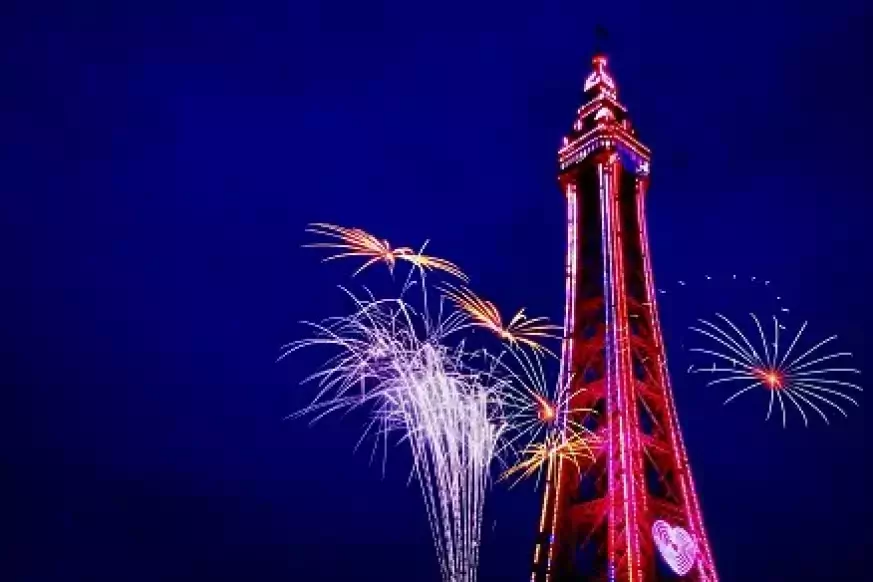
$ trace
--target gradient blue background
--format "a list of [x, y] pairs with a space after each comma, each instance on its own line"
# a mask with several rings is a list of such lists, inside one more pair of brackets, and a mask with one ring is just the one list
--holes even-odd
[[[351, 452], [360, 428], [355, 420], [329, 420], [315, 429], [281, 419], [310, 395], [295, 384], [318, 364], [309, 357], [274, 365], [278, 346], [303, 334], [296, 321], [334, 315], [347, 307], [337, 289], [353, 265], [320, 266], [318, 252], [300, 249], [305, 222], [324, 221], [360, 226], [404, 245], [432, 239], [431, 251], [462, 264], [478, 290], [504, 307], [561, 317], [563, 296], [564, 200], [555, 183], [556, 150], [579, 105], [597, 22], [608, 27], [611, 65], [640, 135], [655, 153], [649, 215], [656, 278], [664, 284], [714, 271], [767, 274], [792, 296], [792, 312], [810, 318], [814, 337], [837, 332], [862, 369], [873, 370], [870, 299], [871, 9], [862, 1], [693, 3], [463, 2], [377, 4], [365, 2], [7, 3], [2, 8], [0, 108], [0, 234], [3, 252], [3, 500], [0, 513], [0, 579], [14, 581], [326, 580], [435, 581], [438, 575], [418, 489], [406, 486], [408, 453], [398, 449], [384, 479], [365, 454]], [[685, 374], [684, 327], [716, 306], [741, 314], [758, 306], [726, 288], [663, 304], [679, 410], [719, 570], [725, 581], [866, 580], [873, 541], [870, 446], [864, 435], [873, 402], [826, 427], [763, 423], [767, 399], [750, 395], [723, 409], [724, 392]], [[482, 581], [527, 580], [539, 504], [530, 485], [497, 492], [488, 500]]]

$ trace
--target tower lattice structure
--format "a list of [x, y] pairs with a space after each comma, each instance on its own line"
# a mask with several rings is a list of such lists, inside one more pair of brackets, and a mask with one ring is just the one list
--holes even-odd
[[567, 243], [565, 327], [560, 380], [570, 384], [569, 418], [589, 428], [597, 437], [592, 446], [593, 458], [556, 459], [546, 482], [532, 577], [533, 582], [597, 581], [640, 582], [671, 580], [714, 582], [718, 580], [677, 418], [658, 315], [645, 217], [651, 151], [636, 138], [603, 55], [597, 55], [583, 89], [587, 101], [578, 111], [574, 126], [559, 152], [559, 182], [567, 200]]

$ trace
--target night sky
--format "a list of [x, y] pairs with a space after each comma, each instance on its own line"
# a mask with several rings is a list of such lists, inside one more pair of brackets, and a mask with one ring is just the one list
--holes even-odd
[[[598, 22], [608, 28], [610, 65], [641, 139], [653, 149], [649, 223], [656, 280], [665, 289], [662, 310], [679, 413], [719, 573], [725, 581], [866, 580], [873, 535], [871, 448], [865, 434], [873, 403], [861, 394], [862, 408], [805, 429], [798, 415], [765, 423], [766, 395], [754, 393], [722, 407], [727, 391], [688, 374], [687, 326], [718, 308], [741, 318], [765, 301], [725, 286], [698, 285], [679, 302], [669, 289], [712, 273], [765, 276], [783, 291], [797, 324], [809, 318], [811, 339], [835, 334], [869, 378], [873, 370], [870, 298], [873, 12], [860, 0], [707, 3], [461, 2], [379, 4], [370, 2], [85, 2], [62, 6], [20, 2], [2, 7], [0, 115], [0, 235], [2, 241], [3, 501], [0, 508], [0, 579], [12, 582], [378, 580], [436, 582], [438, 573], [419, 491], [407, 483], [410, 456], [402, 447], [393, 454], [385, 478], [364, 452], [353, 453], [361, 418], [329, 419], [314, 428], [281, 419], [307, 401], [312, 389], [296, 386], [319, 362], [306, 355], [276, 365], [280, 345], [305, 334], [298, 322], [344, 313], [349, 307], [336, 285], [348, 282], [352, 263], [321, 265], [319, 252], [303, 248], [305, 223], [322, 221], [362, 227], [402, 245], [431, 240], [430, 251], [462, 265], [477, 290], [510, 312], [519, 307], [559, 320], [563, 309], [564, 199], [556, 183], [556, 152], [581, 100]], [[538, 513], [538, 497], [530, 483], [511, 490], [499, 485], [487, 503], [481, 580], [527, 580]], [[361, 284], [387, 276], [375, 268]]]

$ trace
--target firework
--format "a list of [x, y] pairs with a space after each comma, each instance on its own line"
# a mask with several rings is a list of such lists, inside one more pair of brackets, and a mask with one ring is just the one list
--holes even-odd
[[798, 356], [792, 356], [807, 324], [802, 325], [784, 352], [780, 352], [779, 331], [785, 329], [774, 315], [772, 344], [768, 339], [758, 318], [751, 314], [761, 341], [757, 348], [739, 328], [722, 314], [716, 314], [727, 327], [722, 327], [705, 320], [699, 320], [703, 326], [690, 328], [720, 346], [713, 349], [697, 348], [690, 350], [716, 358], [717, 362], [710, 367], [691, 370], [721, 375], [706, 385], [738, 381], [744, 386], [726, 399], [725, 404], [758, 387], [770, 393], [766, 419], [771, 417], [776, 400], [780, 405], [783, 427], [787, 426], [787, 412], [786, 401], [794, 406], [808, 427], [807, 411], [814, 411], [829, 425], [826, 410], [834, 409], [844, 416], [848, 416], [843, 407], [846, 402], [859, 406], [858, 402], [846, 393], [846, 389], [863, 391], [859, 385], [839, 378], [841, 374], [860, 374], [859, 370], [846, 367], [832, 367], [827, 362], [852, 356], [849, 352], [824, 353], [819, 350], [837, 337], [832, 336], [816, 344]]
[[516, 479], [513, 485], [524, 479], [536, 474], [539, 478], [546, 466], [547, 479], [553, 478], [557, 461], [561, 460], [570, 462], [578, 469], [580, 468], [578, 460], [581, 456], [593, 460], [594, 456], [590, 446], [590, 435], [572, 431], [567, 436], [556, 432], [551, 432], [541, 441], [531, 441], [522, 452], [520, 460], [501, 474], [501, 480], [507, 479], [516, 474]]
[[516, 464], [503, 473], [503, 479], [518, 473], [520, 477], [515, 481], [537, 474], [538, 481], [542, 468], [552, 459], [558, 457], [576, 458], [581, 454], [591, 455], [589, 443], [596, 440], [596, 436], [578, 420], [588, 414], [596, 414], [592, 408], [571, 407], [572, 400], [582, 389], [572, 390], [574, 375], [565, 383], [547, 384], [541, 361], [535, 352], [529, 355], [523, 351], [509, 349], [498, 359], [500, 374], [499, 391], [503, 413], [506, 419], [507, 432], [505, 446], [511, 458], [517, 459]]
[[791, 311], [785, 295], [779, 291], [780, 286], [766, 274], [756, 275], [745, 273], [730, 273], [722, 271], [709, 274], [690, 275], [684, 278], [665, 283], [656, 290], [659, 295], [661, 305], [671, 310], [688, 300], [698, 304], [705, 295], [706, 302], [712, 305], [712, 311], [719, 311], [721, 302], [735, 303], [739, 300], [757, 306], [754, 311], [768, 311], [783, 316]]
[[399, 259], [407, 261], [420, 270], [425, 271], [434, 269], [443, 271], [452, 275], [466, 282], [468, 281], [467, 276], [455, 265], [447, 260], [432, 256], [423, 255], [423, 247], [418, 253], [409, 252], [405, 252], [398, 255]]
[[458, 329], [458, 313], [432, 319], [424, 309], [419, 313], [402, 299], [378, 300], [370, 298], [356, 299], [357, 311], [351, 316], [332, 319], [314, 326], [315, 338], [287, 345], [283, 356], [302, 348], [328, 344], [340, 352], [308, 380], [318, 381], [320, 389], [312, 405], [302, 412], [316, 414], [316, 418], [340, 410], [370, 405], [374, 416], [364, 435], [374, 429], [385, 444], [390, 433], [399, 433], [401, 441], [408, 442], [413, 455], [413, 471], [421, 488], [443, 578], [447, 582], [473, 582], [476, 578], [484, 501], [492, 462], [497, 454], [504, 426], [499, 414], [499, 402], [491, 359], [485, 353], [469, 353], [462, 347], [447, 347], [445, 339]]
[[467, 288], [457, 288], [447, 285], [442, 290], [444, 294], [472, 319], [472, 324], [487, 329], [511, 346], [520, 345], [528, 347], [538, 353], [547, 353], [554, 356], [553, 352], [544, 347], [540, 342], [547, 338], [561, 338], [556, 333], [562, 328], [548, 323], [548, 319], [544, 317], [527, 318], [522, 307], [505, 326], [500, 312], [493, 302], [481, 298]]
[[[369, 434], [375, 434], [373, 453], [383, 444], [383, 472], [390, 435], [399, 435], [398, 440], [409, 444], [413, 456], [412, 471], [421, 489], [443, 579], [447, 582], [475, 582], [484, 502], [492, 463], [511, 455], [514, 460], [502, 476], [522, 480], [563, 459], [576, 463], [579, 455], [590, 454], [587, 430], [572, 419], [569, 384], [548, 390], [539, 355], [550, 352], [538, 342], [560, 330], [542, 318], [528, 319], [521, 309], [505, 326], [494, 304], [476, 297], [469, 289], [448, 287], [447, 301], [441, 300], [438, 316], [429, 314], [425, 273], [434, 269], [467, 280], [459, 268], [449, 262], [406, 247], [397, 248], [363, 231], [321, 223], [311, 225], [308, 231], [334, 240], [307, 246], [340, 250], [325, 260], [357, 256], [367, 259], [355, 274], [378, 262], [384, 262], [392, 273], [398, 261], [406, 261], [413, 266], [399, 299], [377, 300], [368, 292], [362, 299], [347, 291], [357, 307], [353, 314], [311, 325], [314, 337], [284, 346], [283, 357], [305, 347], [328, 346], [337, 351], [320, 370], [305, 380], [319, 385], [312, 403], [294, 416], [310, 415], [313, 422], [331, 413], [360, 408], [370, 409], [372, 415], [359, 444]], [[448, 339], [475, 325], [488, 328], [509, 345], [498, 355], [464, 349], [463, 341], [450, 348]], [[424, 306], [418, 311], [403, 299], [409, 290], [419, 284]]]
[[368, 260], [353, 274], [356, 275], [371, 265], [380, 261], [385, 263], [392, 272], [396, 263], [398, 256], [413, 252], [411, 248], [403, 247], [394, 250], [387, 240], [381, 240], [363, 230], [355, 228], [349, 228], [323, 223], [313, 223], [307, 228], [307, 232], [331, 238], [333, 242], [312, 243], [303, 246], [313, 248], [328, 248], [342, 251], [323, 259], [327, 261], [349, 257], [362, 257]]
[[388, 240], [381, 240], [361, 229], [344, 227], [323, 223], [313, 223], [307, 228], [307, 232], [334, 239], [330, 242], [312, 243], [303, 246], [311, 248], [326, 248], [338, 250], [339, 252], [324, 259], [326, 261], [349, 257], [361, 257], [367, 259], [363, 265], [354, 272], [353, 277], [375, 263], [384, 262], [392, 273], [398, 260], [407, 261], [422, 272], [435, 269], [443, 271], [466, 281], [466, 276], [455, 264], [443, 259], [423, 254], [424, 245], [417, 253], [409, 247], [392, 248]]

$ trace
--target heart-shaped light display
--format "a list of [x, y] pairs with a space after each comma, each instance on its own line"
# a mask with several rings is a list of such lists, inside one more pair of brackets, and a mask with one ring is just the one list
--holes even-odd
[[655, 543], [663, 559], [677, 575], [683, 576], [689, 572], [695, 563], [697, 555], [697, 546], [695, 540], [687, 531], [680, 527], [673, 527], [663, 520], [658, 520], [653, 524], [652, 533]]

